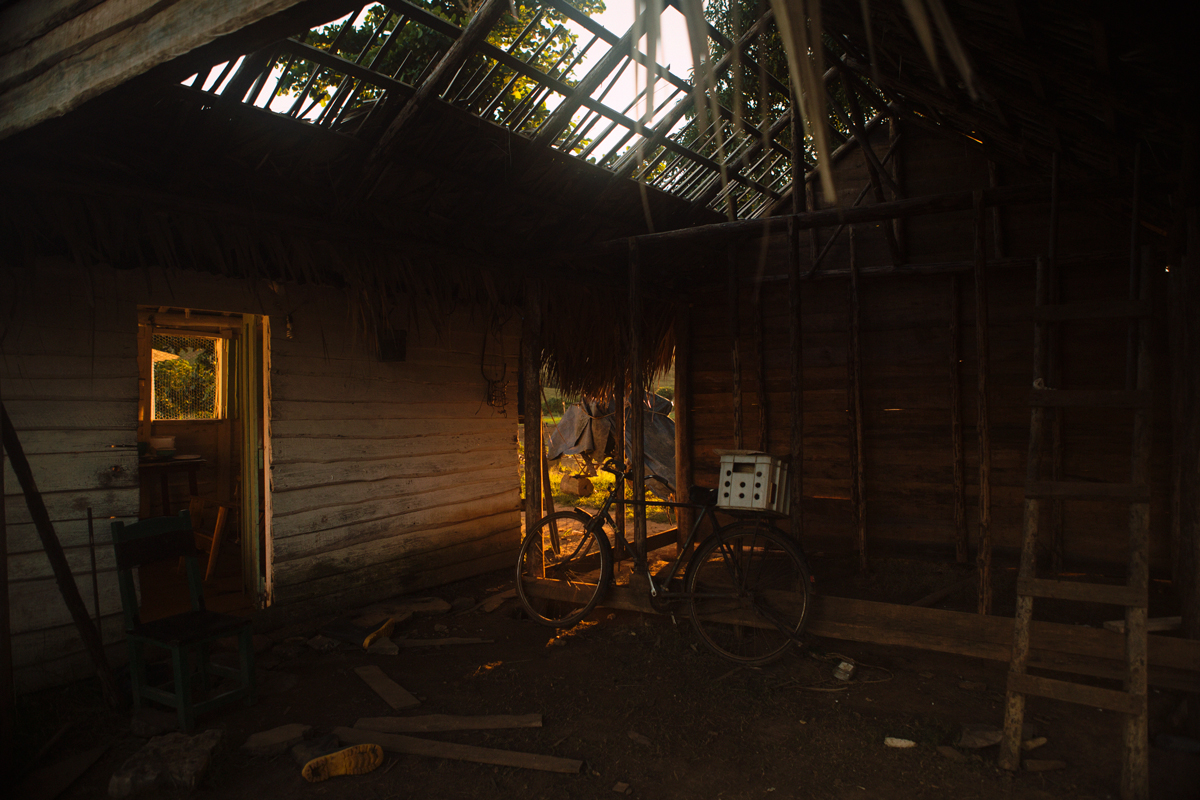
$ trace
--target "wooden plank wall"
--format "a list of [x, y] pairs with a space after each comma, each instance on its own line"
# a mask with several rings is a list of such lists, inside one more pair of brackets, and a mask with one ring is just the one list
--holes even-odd
[[[0, 392], [26, 452], [87, 609], [94, 612], [86, 511], [93, 508], [103, 643], [114, 662], [124, 661], [123, 627], [110, 534], [111, 520], [136, 521], [139, 497], [136, 445], [137, 373], [136, 315], [133, 306], [92, 301], [93, 276], [76, 275], [60, 282], [47, 275], [24, 286], [10, 286], [13, 304], [0, 324]], [[22, 691], [63, 683], [94, 673], [57, 585], [7, 457], [4, 461], [13, 655], [16, 686]]]
[[[407, 361], [381, 364], [366, 345], [345, 293], [290, 286], [262, 287], [195, 273], [136, 273], [44, 262], [13, 286], [14, 311], [0, 323], [0, 391], [24, 445], [89, 611], [93, 603], [85, 509], [93, 507], [104, 639], [114, 663], [124, 662], [121, 618], [109, 533], [110, 518], [134, 521], [139, 509], [136, 445], [137, 383], [137, 304], [269, 314], [271, 318], [275, 603], [281, 609], [323, 608], [380, 598], [509, 565], [519, 543], [515, 384], [519, 325], [504, 320], [499, 341], [489, 337], [488, 352], [506, 355], [509, 403], [505, 413], [488, 407], [480, 367], [484, 313], [463, 309], [436, 321], [423, 314], [409, 329]], [[5, 463], [14, 655], [19, 690], [27, 691], [84, 677], [93, 673], [57, 588], [13, 474]], [[293, 338], [287, 339], [287, 315], [292, 317]]]
[[[950, 414], [950, 273], [900, 276], [865, 275], [859, 280], [868, 540], [954, 546], [953, 461]], [[1049, 209], [1045, 204], [1001, 211], [1003, 256], [1029, 256], [1023, 265], [994, 268], [989, 284], [993, 542], [999, 547], [1019, 548], [1028, 434], [1032, 355], [1033, 256], [1046, 250]], [[833, 277], [803, 282], [805, 544], [813, 549], [852, 550], [856, 544], [851, 526], [847, 357], [849, 338], [848, 279]], [[773, 234], [763, 261], [761, 242], [745, 242], [739, 252], [742, 386], [745, 447], [759, 449], [758, 351], [750, 332], [760, 295], [764, 328], [769, 452], [786, 456], [790, 448], [788, 323], [786, 289], [787, 238]], [[714, 486], [720, 450], [734, 448], [728, 285], [716, 278], [693, 294], [694, 436], [691, 446], [697, 483]], [[973, 280], [969, 270], [974, 236], [970, 211], [904, 220], [909, 264], [960, 262], [960, 384], [967, 481], [967, 517], [972, 543], [978, 527], [977, 371]], [[1124, 299], [1128, 292], [1128, 225], [1101, 207], [1064, 207], [1059, 239], [1065, 300]], [[1065, 471], [1071, 480], [1129, 480], [1131, 410], [1070, 410], [1065, 423]], [[987, 162], [976, 151], [926, 132], [905, 128], [902, 157], [908, 196], [987, 187]], [[1127, 326], [1121, 322], [1074, 322], [1068, 328], [1064, 344], [1065, 388], [1123, 388]], [[1117, 503], [1067, 501], [1064, 534], [1066, 557], [1123, 564], [1128, 513]], [[1152, 553], [1158, 567], [1166, 565], [1169, 444], [1163, 404], [1155, 443]], [[891, 263], [881, 227], [864, 225], [855, 231], [859, 269]], [[856, 154], [838, 165], [838, 193], [850, 204], [868, 180], [862, 158]], [[820, 271], [848, 269], [849, 249], [845, 232], [820, 265]], [[1047, 176], [1002, 173], [1002, 184], [1031, 183]], [[801, 273], [812, 264], [812, 249], [802, 233]], [[1161, 406], [1168, 394], [1161, 369], [1157, 392]], [[1157, 300], [1164, 300], [1165, 275], [1157, 275]], [[818, 251], [832, 231], [817, 231]], [[992, 232], [988, 230], [989, 258], [994, 258]]]
[[500, 341], [488, 336], [488, 353], [503, 353], [508, 360], [509, 404], [505, 415], [485, 404], [486, 384], [480, 371], [484, 320], [464, 310], [435, 322], [425, 316], [418, 328], [408, 326], [407, 359], [401, 363], [381, 363], [365, 349], [344, 308], [315, 303], [292, 313], [295, 339], [285, 339], [285, 326], [272, 320], [272, 396], [275, 598], [280, 605], [310, 600], [379, 598], [509, 565], [519, 541], [516, 381], [519, 333], [515, 318], [502, 325]]

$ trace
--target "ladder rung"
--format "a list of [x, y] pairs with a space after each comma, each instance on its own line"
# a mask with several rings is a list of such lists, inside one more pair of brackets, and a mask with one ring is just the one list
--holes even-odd
[[1032, 675], [1009, 672], [1006, 689], [1011, 692], [1060, 700], [1133, 715], [1140, 715], [1146, 713], [1146, 696], [1142, 694], [1134, 694]]
[[1149, 301], [1131, 301], [1125, 300], [1037, 306], [1033, 314], [1035, 321], [1061, 321], [1087, 319], [1108, 319], [1143, 318], [1151, 316], [1152, 310]]
[[1018, 595], [1109, 604], [1128, 607], [1144, 608], [1148, 605], [1146, 596], [1127, 586], [1043, 579], [1019, 579], [1017, 586]]
[[1026, 489], [1026, 498], [1035, 498], [1122, 499], [1144, 501], [1149, 501], [1150, 491], [1148, 485], [1136, 484], [1087, 482], [1040, 481], [1028, 483]]
[[1036, 389], [1031, 391], [1030, 405], [1036, 407], [1090, 407], [1113, 408], [1149, 408], [1153, 401], [1152, 392], [1145, 390], [1076, 390]]

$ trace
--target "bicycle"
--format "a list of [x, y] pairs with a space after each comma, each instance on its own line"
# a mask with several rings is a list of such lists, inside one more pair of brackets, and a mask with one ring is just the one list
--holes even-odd
[[[800, 548], [761, 512], [737, 512], [732, 522], [722, 526], [716, 519], [716, 491], [694, 487], [690, 503], [634, 500], [633, 505], [693, 508], [700, 512], [677, 556], [656, 573], [646, 566], [651, 605], [662, 611], [686, 601], [694, 628], [706, 646], [720, 656], [743, 664], [757, 665], [775, 661], [799, 640], [810, 611], [812, 578]], [[582, 510], [560, 511], [543, 517], [524, 538], [518, 556], [516, 590], [526, 610], [535, 621], [557, 628], [571, 627], [586, 617], [601, 601], [613, 579], [613, 546], [618, 543], [631, 550], [623, 534], [618, 537], [610, 512], [629, 475], [622, 465], [610, 459], [600, 467], [617, 478], [598, 512], [590, 514]], [[680, 569], [706, 519], [712, 530], [700, 541], [682, 573]]]

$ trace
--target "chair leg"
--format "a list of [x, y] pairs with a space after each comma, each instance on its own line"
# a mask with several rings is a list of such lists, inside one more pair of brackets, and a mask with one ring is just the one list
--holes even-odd
[[254, 657], [251, 628], [247, 627], [242, 629], [239, 635], [239, 654], [240, 668], [247, 690], [246, 706], [253, 705], [255, 701], [256, 689]]
[[208, 670], [209, 664], [209, 650], [207, 642], [203, 642], [196, 645], [195, 652], [195, 656], [197, 660], [197, 669], [200, 679], [199, 689], [201, 696], [207, 698], [211, 689], [211, 682]]
[[134, 709], [140, 709], [142, 705], [142, 691], [146, 682], [143, 643], [128, 637], [127, 641], [132, 699]]
[[191, 692], [191, 672], [187, 663], [187, 652], [182, 648], [172, 646], [171, 651], [175, 693], [180, 730], [190, 734], [194, 728], [194, 717]]

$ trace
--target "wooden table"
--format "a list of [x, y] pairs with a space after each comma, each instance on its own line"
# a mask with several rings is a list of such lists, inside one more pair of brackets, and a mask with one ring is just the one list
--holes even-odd
[[152, 477], [156, 473], [160, 479], [162, 516], [172, 516], [169, 477], [171, 473], [184, 471], [188, 472], [189, 489], [192, 496], [198, 495], [197, 469], [207, 463], [204, 458], [188, 459], [177, 459], [173, 458], [164, 460], [154, 459], [144, 459], [139, 462], [139, 474]]

